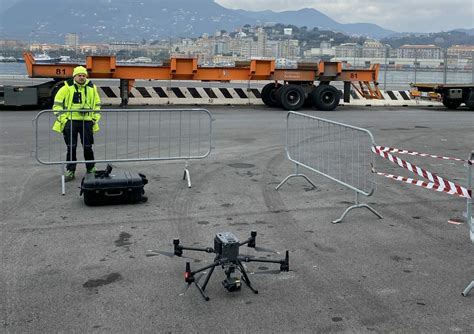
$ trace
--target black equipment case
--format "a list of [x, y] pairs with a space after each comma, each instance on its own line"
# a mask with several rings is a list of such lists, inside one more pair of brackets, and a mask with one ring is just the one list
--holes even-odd
[[114, 204], [126, 204], [131, 203], [146, 202], [147, 198], [144, 194], [144, 187], [148, 182], [146, 176], [142, 174], [130, 171], [123, 171], [119, 170], [112, 173], [112, 168], [109, 164], [105, 171], [97, 171], [94, 173], [86, 174], [81, 183], [81, 190], [80, 194], [84, 196], [84, 200], [85, 204], [90, 206]]

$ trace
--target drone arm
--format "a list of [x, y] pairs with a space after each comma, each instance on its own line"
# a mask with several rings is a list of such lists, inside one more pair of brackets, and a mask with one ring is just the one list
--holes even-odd
[[174, 239], [173, 242], [174, 250], [174, 254], [177, 256], [181, 257], [183, 253], [183, 249], [184, 250], [201, 251], [209, 253], [213, 253], [215, 252], [213, 248], [209, 247], [205, 248], [201, 248], [189, 247], [180, 245], [180, 243], [179, 239]]
[[213, 253], [215, 252], [213, 248], [209, 247], [203, 248], [199, 248], [191, 247], [181, 246], [180, 245], [181, 249], [185, 250], [200, 251], [208, 253]]
[[287, 250], [285, 255], [285, 259], [280, 260], [262, 259], [256, 259], [248, 257], [240, 256], [238, 259], [243, 262], [253, 262], [272, 263], [279, 263], [280, 265], [280, 270], [283, 271], [289, 271], [289, 251]]
[[286, 260], [280, 260], [262, 259], [258, 259], [247, 257], [239, 257], [238, 259], [243, 262], [254, 262], [271, 263], [282, 263]]

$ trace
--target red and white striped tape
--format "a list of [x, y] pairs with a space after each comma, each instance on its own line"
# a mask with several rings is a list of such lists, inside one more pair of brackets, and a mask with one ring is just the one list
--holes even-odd
[[[372, 171], [382, 176], [403, 182], [416, 185], [425, 188], [447, 193], [452, 195], [456, 195], [465, 198], [472, 198], [472, 190], [468, 189], [450, 181], [448, 181], [441, 177], [406, 161], [394, 156], [388, 152], [391, 150], [406, 152], [411, 152], [408, 151], [382, 147], [380, 146], [373, 146], [371, 150], [375, 153], [397, 165], [410, 171], [430, 181], [428, 182], [400, 176], [379, 172], [374, 170]], [[470, 160], [455, 159], [458, 161], [465, 161], [469, 163], [473, 162]], [[426, 155], [426, 156], [437, 157], [439, 156]], [[448, 160], [453, 160], [456, 158], [451, 158]]]
[[474, 162], [473, 160], [469, 160], [456, 158], [440, 156], [423, 153], [418, 152], [399, 149], [395, 148], [379, 146], [375, 146], [377, 149], [383, 152], [391, 153], [406, 154], [414, 156], [428, 157], [441, 159], [446, 160], [451, 160], [456, 161], [465, 162], [472, 165]]

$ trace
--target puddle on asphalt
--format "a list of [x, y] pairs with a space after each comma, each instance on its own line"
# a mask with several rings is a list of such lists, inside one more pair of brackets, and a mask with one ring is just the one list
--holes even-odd
[[88, 288], [92, 288], [110, 284], [117, 281], [122, 279], [122, 276], [118, 273], [112, 273], [100, 279], [91, 279], [87, 281], [83, 284], [83, 287]]
[[130, 239], [132, 235], [129, 235], [131, 234], [125, 232], [121, 232], [119, 236], [119, 239], [115, 241], [115, 245], [118, 247], [125, 246], [125, 245], [129, 245], [132, 243], [128, 240]]
[[233, 164], [228, 164], [229, 167], [238, 168], [250, 168], [255, 167], [255, 165], [246, 163], [231, 163]]

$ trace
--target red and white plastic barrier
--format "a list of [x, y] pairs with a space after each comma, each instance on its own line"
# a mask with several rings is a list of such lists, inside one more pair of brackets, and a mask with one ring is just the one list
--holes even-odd
[[388, 147], [376, 146], [375, 148], [380, 151], [383, 152], [391, 153], [406, 154], [415, 156], [428, 157], [441, 159], [446, 160], [450, 160], [462, 162], [465, 162], [469, 164], [473, 164], [474, 162], [471, 160], [462, 159], [449, 157], [440, 156], [417, 152]]
[[377, 146], [373, 146], [372, 151], [382, 157], [401, 167], [406, 169], [430, 181], [430, 182], [423, 181], [376, 171], [374, 169], [374, 172], [381, 176], [407, 183], [416, 185], [424, 188], [446, 193], [464, 198], [472, 198], [472, 190], [461, 186], [451, 181], [449, 181], [437, 175], [397, 157], [391, 154], [392, 153], [406, 154], [427, 157], [437, 158], [445, 160], [449, 160], [465, 162], [471, 165], [473, 164], [473, 160], [468, 160], [434, 155], [410, 151], [387, 147]]
[[[465, 213], [466, 220], [469, 227], [470, 238], [472, 243], [474, 243], [474, 221], [472, 215], [473, 194], [472, 191], [472, 171], [474, 163], [474, 151], [471, 152], [469, 159], [462, 159], [435, 155], [393, 148], [374, 145], [371, 149], [374, 153], [409, 171], [422, 177], [429, 181], [424, 181], [377, 171], [373, 167], [372, 171], [378, 175], [395, 180], [437, 191], [443, 192], [465, 198], [467, 202], [467, 209]], [[405, 154], [415, 156], [425, 157], [462, 162], [465, 162], [468, 170], [467, 187], [460, 186], [460, 185], [445, 179], [437, 175], [408, 162], [393, 155], [391, 153]], [[461, 294], [466, 297], [474, 287], [474, 281], [472, 281]]]

